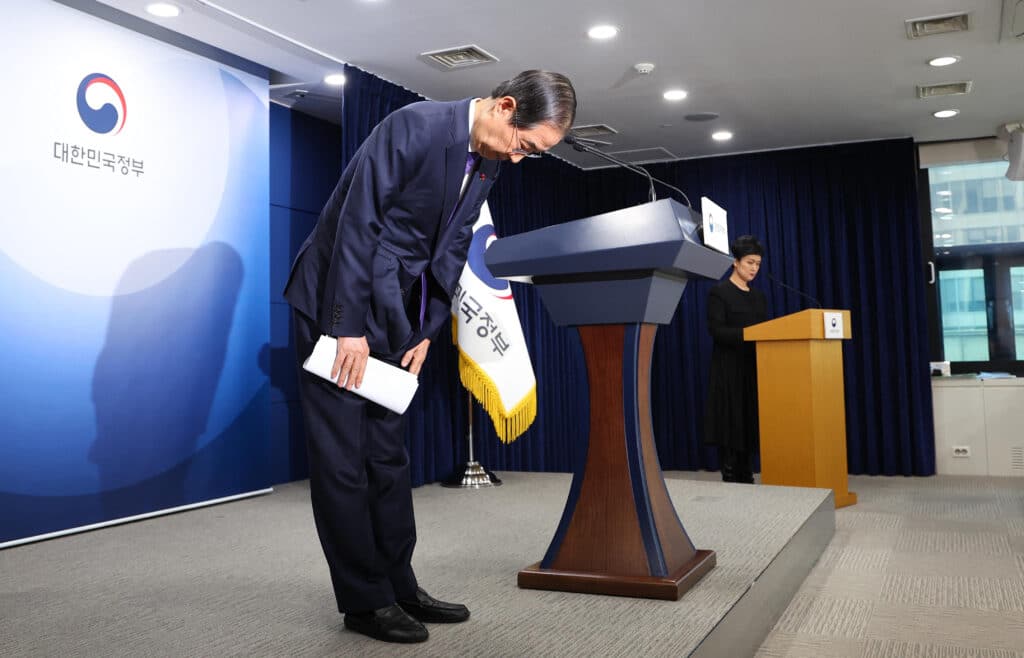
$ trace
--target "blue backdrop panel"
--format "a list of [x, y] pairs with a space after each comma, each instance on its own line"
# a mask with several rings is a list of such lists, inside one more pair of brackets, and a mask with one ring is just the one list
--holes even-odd
[[0, 542], [240, 493], [270, 484], [269, 384], [258, 357], [269, 338], [268, 167], [267, 82], [49, 1], [28, 1], [7, 9], [0, 36], [23, 65], [10, 72], [10, 83], [26, 90], [34, 102], [10, 106], [14, 159], [5, 160], [0, 174], [10, 190], [2, 202], [0, 225], [0, 364]]

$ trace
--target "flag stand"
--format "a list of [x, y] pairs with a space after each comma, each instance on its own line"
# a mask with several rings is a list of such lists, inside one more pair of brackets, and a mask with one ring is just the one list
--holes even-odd
[[482, 488], [502, 485], [502, 481], [491, 472], [487, 470], [474, 459], [473, 448], [473, 395], [467, 391], [468, 403], [468, 421], [467, 430], [468, 452], [468, 461], [461, 467], [456, 469], [453, 475], [442, 483], [443, 487], [458, 488]]

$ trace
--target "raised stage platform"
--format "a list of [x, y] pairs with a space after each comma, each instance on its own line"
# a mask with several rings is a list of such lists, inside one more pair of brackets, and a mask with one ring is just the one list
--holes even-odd
[[[433, 627], [429, 648], [439, 655], [483, 651], [505, 656], [575, 655], [624, 655], [722, 657], [737, 658], [755, 653], [833, 536], [835, 525], [834, 504], [830, 490], [721, 483], [717, 473], [667, 472], [665, 481], [674, 504], [696, 548], [716, 550], [718, 565], [678, 602], [516, 589], [516, 571], [542, 557], [561, 512], [570, 483], [569, 475], [502, 472], [503, 486], [490, 491], [454, 491], [428, 486], [415, 491], [416, 514], [421, 528], [416, 569], [424, 586], [438, 581], [428, 573], [436, 569], [453, 592], [459, 582], [473, 612], [474, 629], [445, 628]], [[446, 543], [452, 550], [439, 564], [425, 556], [440, 553]], [[462, 541], [452, 541], [447, 535], [461, 527]]]
[[0, 551], [0, 594], [9, 594], [0, 619], [0, 655], [108, 655], [467, 656], [688, 656], [737, 658], [753, 655], [833, 536], [835, 518], [831, 490], [722, 484], [717, 473], [667, 473], [668, 490], [695, 546], [715, 550], [718, 565], [678, 602], [521, 589], [516, 586], [518, 570], [541, 559], [559, 519], [570, 485], [571, 475], [502, 472], [503, 487], [465, 491], [432, 485], [413, 490], [420, 537], [413, 562], [422, 585], [436, 597], [464, 601], [473, 612], [470, 622], [451, 626], [431, 625], [427, 644], [407, 646], [382, 644], [343, 629], [313, 526], [307, 482], [284, 485], [269, 495]]

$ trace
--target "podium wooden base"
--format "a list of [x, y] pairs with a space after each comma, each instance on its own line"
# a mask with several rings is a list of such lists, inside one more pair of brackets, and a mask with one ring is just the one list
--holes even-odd
[[847, 492], [845, 495], [833, 490], [836, 509], [857, 504], [857, 494], [853, 492]]
[[588, 572], [572, 572], [541, 568], [539, 562], [525, 568], [518, 573], [518, 587], [524, 588], [668, 600], [678, 600], [717, 564], [714, 551], [698, 550], [692, 559], [679, 570], [667, 577], [641, 576], [626, 576]]
[[713, 551], [696, 549], [689, 538], [672, 503], [663, 478], [654, 441], [650, 409], [650, 362], [657, 325], [649, 324], [581, 326], [579, 330], [586, 360], [590, 393], [590, 433], [586, 453], [577, 455], [575, 473], [562, 518], [543, 560], [519, 572], [518, 585], [524, 588], [676, 600], [717, 564]]

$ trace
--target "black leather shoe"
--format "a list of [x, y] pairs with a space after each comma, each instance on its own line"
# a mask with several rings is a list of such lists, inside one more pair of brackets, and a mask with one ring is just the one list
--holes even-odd
[[462, 604], [443, 602], [432, 597], [421, 588], [417, 588], [416, 601], [398, 601], [398, 605], [410, 615], [421, 622], [426, 623], [456, 623], [468, 620], [471, 612]]
[[427, 641], [429, 633], [422, 623], [411, 617], [398, 605], [393, 604], [389, 606], [365, 613], [347, 613], [344, 618], [344, 624], [349, 629], [376, 639], [388, 642], [405, 643], [414, 643]]

